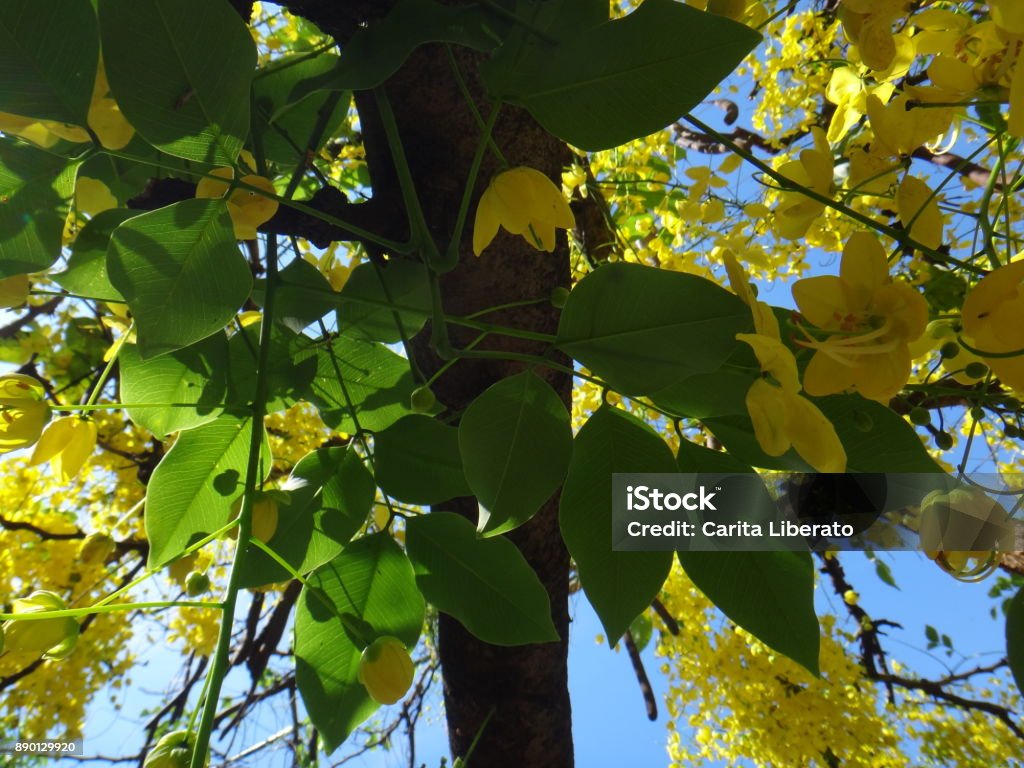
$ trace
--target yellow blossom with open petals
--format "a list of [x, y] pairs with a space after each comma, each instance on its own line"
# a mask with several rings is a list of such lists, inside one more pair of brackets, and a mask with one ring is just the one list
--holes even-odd
[[64, 483], [68, 482], [78, 474], [95, 449], [97, 441], [97, 430], [95, 422], [75, 416], [60, 417], [49, 424], [43, 432], [34, 450], [30, 464], [51, 463], [57, 475]]
[[45, 390], [39, 381], [26, 375], [13, 373], [0, 376], [0, 453], [11, 451], [30, 446], [37, 441], [50, 416], [49, 406], [44, 400]]
[[[41, 655], [45, 658], [59, 660], [67, 657], [73, 649], [79, 637], [79, 624], [74, 618], [68, 617], [26, 620], [12, 619], [4, 623], [3, 627], [6, 649], [11, 652]], [[37, 590], [26, 598], [13, 600], [12, 611], [15, 615], [26, 615], [66, 610], [67, 606], [64, 600], [54, 592], [46, 590]]]
[[538, 250], [553, 251], [555, 244], [555, 228], [572, 229], [575, 225], [575, 219], [569, 206], [559, 190], [549, 178], [536, 169], [520, 166], [501, 172], [493, 178], [479, 201], [476, 213], [473, 236], [473, 249], [477, 257], [489, 245], [501, 227], [513, 234], [521, 235]]
[[824, 275], [799, 280], [793, 287], [793, 296], [803, 316], [813, 325], [830, 335], [824, 340], [813, 339], [810, 334], [799, 344], [816, 350], [804, 374], [804, 388], [810, 395], [823, 396], [853, 389], [869, 399], [886, 402], [906, 384], [911, 372], [911, 356], [908, 345], [924, 334], [929, 310], [925, 299], [909, 284], [893, 282], [889, 274], [884, 249], [872, 233], [859, 232], [851, 236], [844, 250], [839, 276]]
[[980, 356], [1002, 382], [1020, 392], [1024, 392], [1024, 353], [1010, 356], [996, 357], [985, 356], [985, 352], [1004, 355], [1024, 350], [1024, 260], [1018, 260], [996, 269], [980, 281], [966, 296], [962, 310], [963, 335], [972, 339]]
[[936, 249], [942, 244], [944, 224], [943, 217], [938, 205], [938, 199], [926, 182], [908, 174], [898, 187], [896, 195], [896, 205], [901, 222], [914, 240], [929, 248]]

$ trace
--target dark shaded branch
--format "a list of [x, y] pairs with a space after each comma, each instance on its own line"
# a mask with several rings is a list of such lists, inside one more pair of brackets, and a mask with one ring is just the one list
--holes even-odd
[[657, 702], [642, 660], [631, 631], [627, 630], [623, 637], [623, 641], [635, 673], [645, 705], [648, 718], [651, 722], [657, 720], [658, 713]]
[[31, 322], [40, 315], [49, 313], [55, 311], [64, 298], [56, 297], [42, 304], [29, 307], [26, 313], [12, 322], [0, 328], [0, 339], [10, 339], [15, 338], [17, 334], [21, 332], [24, 326]]

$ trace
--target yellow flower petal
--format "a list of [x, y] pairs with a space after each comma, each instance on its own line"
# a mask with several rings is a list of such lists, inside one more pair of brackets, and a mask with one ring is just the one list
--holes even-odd
[[803, 388], [808, 394], [818, 397], [844, 392], [853, 388], [856, 374], [854, 366], [845, 364], [823, 350], [818, 350], [814, 354], [804, 372], [803, 381]]
[[793, 447], [800, 456], [818, 472], [833, 473], [841, 473], [846, 471], [847, 459], [846, 453], [833, 425], [817, 406], [807, 399], [797, 394], [784, 395], [785, 408], [787, 415], [787, 432]]
[[942, 245], [943, 229], [943, 217], [938, 205], [937, 197], [933, 196], [931, 188], [923, 181], [913, 176], [907, 175], [899, 186], [896, 196], [896, 205], [900, 220], [909, 231], [911, 237], [926, 247], [934, 249]]
[[770, 456], [780, 456], [788, 450], [791, 444], [787, 435], [785, 409], [782, 404], [783, 391], [759, 377], [751, 386], [747, 393], [745, 400], [748, 412], [752, 422], [755, 436], [762, 450]]
[[234, 170], [229, 167], [218, 167], [211, 172], [211, 176], [204, 177], [198, 182], [195, 195], [198, 198], [219, 198], [224, 196], [228, 191], [229, 187], [229, 183], [234, 177]]
[[800, 388], [799, 377], [795, 358], [792, 352], [780, 340], [757, 334], [737, 334], [736, 339], [751, 346], [759, 362], [761, 369], [774, 377], [784, 391], [798, 392]]
[[844, 248], [840, 269], [840, 277], [852, 291], [852, 298], [856, 305], [865, 306], [872, 295], [890, 280], [888, 265], [884, 248], [874, 233], [859, 230], [851, 235]]
[[482, 195], [478, 204], [475, 218], [473, 234], [473, 247], [474, 253], [477, 257], [490, 244], [497, 233], [500, 225], [499, 212], [496, 197], [496, 193], [490, 185]]
[[1024, 137], [1024, 63], [1019, 59], [1015, 68], [1010, 90], [1009, 101], [1008, 129], [1011, 134], [1018, 138]]
[[814, 325], [825, 330], [837, 330], [843, 317], [857, 309], [851, 303], [848, 289], [844, 286], [844, 282], [840, 277], [825, 275], [798, 280], [794, 285], [791, 292], [801, 314]]
[[[277, 211], [279, 206], [278, 201], [250, 189], [236, 188], [228, 199], [228, 207], [235, 230], [236, 238], [240, 240], [251, 240], [257, 237], [257, 227], [270, 220]], [[273, 195], [276, 191], [271, 180], [257, 175], [247, 175], [242, 177], [241, 182]]]
[[45, 462], [51, 462], [56, 473], [65, 484], [77, 475], [94, 450], [97, 442], [97, 431], [94, 421], [84, 420], [77, 416], [70, 416], [57, 419], [46, 428], [37, 444], [30, 461], [33, 465]]

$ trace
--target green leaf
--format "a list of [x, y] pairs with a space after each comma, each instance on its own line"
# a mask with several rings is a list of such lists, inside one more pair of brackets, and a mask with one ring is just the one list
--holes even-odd
[[454, 498], [472, 495], [464, 474], [459, 449], [458, 430], [426, 415], [416, 414], [404, 417], [386, 429], [374, 435], [374, 463], [376, 480], [382, 490], [390, 496], [404, 503], [424, 505], [432, 505]]
[[256, 63], [256, 49], [247, 27], [229, 3], [204, 0], [98, 0], [104, 64], [112, 92], [126, 118], [147, 141], [168, 154], [210, 164], [232, 165], [237, 157], [249, 129], [250, 84]]
[[686, 440], [681, 440], [679, 446], [676, 459], [679, 472], [688, 473], [725, 473], [730, 474], [755, 472], [751, 467], [728, 453], [711, 449]]
[[[326, 278], [311, 264], [303, 259], [297, 259], [279, 272], [279, 280], [275, 294], [274, 314], [275, 320], [294, 332], [298, 333], [337, 307], [337, 295], [332, 290]], [[253, 292], [253, 301], [262, 308], [265, 304], [266, 280], [257, 280]]]
[[[195, 428], [214, 420], [223, 412], [228, 364], [228, 346], [225, 334], [219, 333], [190, 346], [160, 357], [143, 360], [135, 345], [124, 345], [118, 358], [121, 376], [121, 398], [123, 402], [144, 407], [128, 407], [127, 412], [132, 421], [162, 439], [174, 432]], [[192, 407], [180, 407], [187, 403]]]
[[79, 233], [71, 247], [71, 255], [66, 270], [50, 277], [62, 287], [77, 296], [103, 301], [123, 303], [125, 299], [111, 283], [107, 273], [106, 254], [113, 231], [128, 219], [141, 215], [139, 211], [119, 208], [103, 211], [89, 220]]
[[[275, 325], [271, 331], [268, 365], [262, 374], [265, 378], [268, 386], [267, 413], [273, 413], [284, 410], [306, 397], [317, 370], [316, 360], [308, 353], [310, 342], [308, 338], [296, 334], [284, 326]], [[228, 383], [228, 401], [238, 405], [247, 405], [255, 399], [258, 378], [257, 367], [261, 322], [249, 325], [232, 335], [228, 343], [229, 368]]]
[[485, 52], [497, 46], [500, 40], [488, 26], [489, 14], [482, 8], [443, 5], [432, 0], [399, 0], [387, 16], [358, 31], [344, 47], [336, 67], [309, 84], [308, 88], [328, 88], [338, 90], [366, 90], [374, 88], [396, 72], [418, 46], [431, 42], [444, 42], [457, 44]]
[[292, 54], [283, 56], [257, 71], [253, 81], [253, 102], [257, 119], [255, 131], [259, 133], [266, 158], [273, 162], [294, 166], [304, 159], [311, 132], [319, 120], [321, 110], [330, 109], [320, 141], [310, 149], [317, 152], [329, 137], [335, 135], [346, 117], [351, 98], [350, 93], [319, 91], [311, 93], [303, 89], [307, 82], [337, 67], [338, 56], [324, 52], [312, 58], [305, 54]]
[[60, 254], [64, 224], [73, 198], [77, 163], [34, 148], [0, 140], [0, 250], [0, 279], [15, 275], [44, 270], [51, 266]]
[[516, 57], [503, 57], [482, 71], [492, 96], [527, 108], [545, 129], [574, 146], [590, 151], [608, 149], [662, 129], [699, 104], [721, 82], [757, 44], [761, 36], [745, 26], [713, 14], [704, 13], [672, 0], [648, 0], [627, 17], [591, 27], [582, 27], [554, 43], [539, 41], [531, 46], [523, 46]]
[[[376, 491], [374, 481], [358, 453], [348, 447], [330, 447], [316, 450], [303, 457], [293, 468], [289, 485], [302, 485], [289, 493], [290, 504], [279, 504], [279, 520], [277, 529], [267, 545], [298, 573], [305, 574], [337, 557], [349, 541], [363, 526], [372, 508]], [[290, 579], [291, 574], [259, 548], [250, 546], [240, 578], [242, 587], [252, 588]]]
[[642, 394], [656, 392], [689, 375], [716, 371], [736, 349], [735, 334], [752, 330], [751, 311], [739, 298], [709, 280], [688, 274], [623, 263], [604, 265], [583, 279], [571, 293], [562, 313], [558, 333], [558, 346], [623, 394]]
[[1006, 619], [1006, 634], [1008, 662], [1015, 681], [1019, 690], [1024, 694], [1024, 588], [1021, 588], [1010, 603]]
[[224, 200], [190, 199], [132, 218], [114, 230], [107, 256], [107, 269], [112, 284], [125, 297], [137, 325], [140, 352], [143, 358], [149, 358], [187, 346], [221, 330], [230, 322], [251, 292], [252, 278], [249, 266], [237, 247], [229, 214]]
[[411, 413], [410, 397], [415, 386], [408, 361], [382, 345], [360, 341], [342, 334], [333, 340], [330, 346], [316, 351], [317, 372], [311, 387], [311, 400], [318, 406], [322, 420], [333, 429], [352, 433], [356, 431], [356, 421], [363, 430], [376, 431], [383, 430], [404, 416]]
[[[421, 329], [433, 310], [426, 267], [422, 263], [393, 257], [383, 268], [369, 262], [356, 266], [341, 290], [339, 313], [340, 323], [352, 337], [393, 344], [413, 336]], [[399, 310], [390, 307], [404, 307]]]
[[551, 609], [548, 595], [536, 574], [513, 543], [505, 537], [479, 539], [471, 522], [455, 513], [435, 512], [412, 518], [407, 522], [406, 547], [415, 569], [416, 583], [428, 601], [463, 624], [469, 632], [484, 642], [505, 646], [557, 641], [558, 635], [551, 618]]
[[560, 501], [559, 522], [563, 538], [577, 566], [581, 585], [603, 624], [610, 644], [614, 644], [634, 620], [656, 597], [671, 569], [672, 552], [618, 552], [612, 550], [612, 474], [633, 472], [672, 473], [678, 472], [674, 457], [665, 442], [646, 424], [625, 411], [604, 405], [592, 415], [576, 436], [570, 465]]
[[567, 409], [555, 391], [543, 380], [531, 372], [527, 371], [499, 381], [480, 394], [466, 409], [459, 424], [459, 445], [466, 481], [480, 502], [479, 531], [488, 536], [514, 529], [531, 518], [559, 487], [564, 479], [572, 452], [572, 433]]
[[785, 552], [752, 552], [731, 551], [727, 552], [677, 552], [681, 564], [689, 577], [702, 592], [735, 623], [772, 648], [797, 662], [817, 676], [819, 672], [820, 631], [813, 604], [814, 588], [813, 565], [809, 553]]
[[[145, 514], [146, 531], [150, 546], [148, 565], [152, 570], [158, 568], [177, 558], [190, 545], [228, 523], [231, 502], [242, 493], [251, 437], [251, 419], [224, 413], [214, 421], [199, 428], [183, 432], [153, 473], [147, 491]], [[260, 464], [263, 469], [262, 480], [269, 474], [271, 463], [269, 443], [264, 439]]]
[[89, 0], [5, 0], [0, 18], [0, 111], [35, 118], [85, 126], [87, 118], [99, 55], [96, 15]]
[[425, 606], [416, 585], [408, 558], [386, 533], [359, 538], [335, 559], [319, 568], [311, 575], [298, 600], [295, 619], [296, 681], [306, 709], [329, 754], [342, 744], [351, 732], [378, 708], [357, 678], [361, 651], [346, 632], [341, 616], [347, 614], [358, 623], [365, 622], [372, 626], [376, 636], [395, 636], [411, 649], [416, 645], [424, 622]]
[[[886, 407], [857, 395], [834, 395], [812, 400], [832, 422], [847, 453], [847, 472], [925, 473], [942, 471], [929, 454], [914, 430], [905, 420]], [[736, 458], [753, 466], [770, 469], [812, 472], [812, 468], [792, 450], [780, 457], [770, 457], [762, 451], [754, 436], [749, 415], [743, 414], [703, 419], [703, 423]]]

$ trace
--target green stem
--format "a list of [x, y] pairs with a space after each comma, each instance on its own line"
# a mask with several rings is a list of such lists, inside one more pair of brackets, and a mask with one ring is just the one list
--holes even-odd
[[111, 349], [110, 358], [93, 388], [85, 405], [87, 407], [93, 405], [98, 398], [102, 390], [116, 363], [121, 350], [134, 327], [134, 320], [125, 332], [115, 343]]
[[472, 161], [458, 212], [454, 231], [448, 248], [443, 258], [439, 258], [436, 264], [431, 266], [439, 273], [451, 271], [457, 265], [462, 238], [469, 207], [475, 189], [480, 167], [501, 107], [499, 102], [493, 107], [484, 127], [482, 135]]
[[413, 246], [424, 250], [427, 265], [434, 265], [439, 261], [440, 255], [431, 235], [421, 206], [401, 139], [396, 119], [389, 99], [383, 86], [373, 89], [383, 128], [390, 149], [408, 219]]
[[238, 518], [239, 534], [225, 598], [222, 619], [215, 653], [209, 673], [208, 690], [204, 702], [190, 768], [204, 768], [221, 690], [230, 665], [229, 656], [234, 619], [238, 595], [252, 531], [252, 507], [259, 476], [267, 401], [269, 397], [269, 383], [267, 372], [269, 366], [278, 274], [277, 255], [277, 237], [271, 236], [266, 241], [266, 292], [260, 331], [255, 397], [251, 407], [252, 423], [242, 508]]
[[82, 608], [30, 613], [0, 613], [0, 621], [32, 621], [82, 616], [97, 614], [160, 608], [187, 607], [210, 608], [223, 609], [225, 604], [217, 602], [193, 601], [157, 601], [153, 602], [123, 603], [109, 605], [96, 605]]

